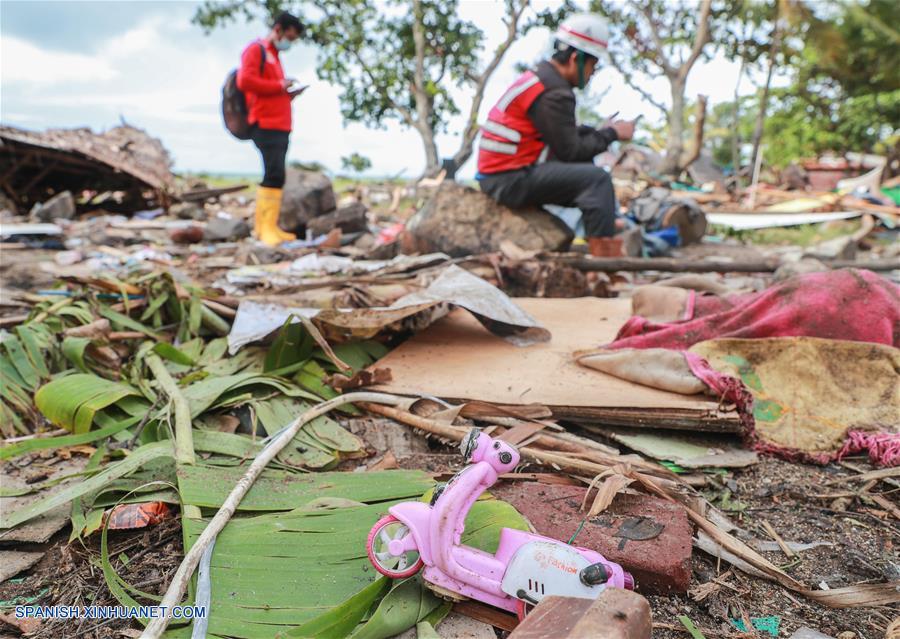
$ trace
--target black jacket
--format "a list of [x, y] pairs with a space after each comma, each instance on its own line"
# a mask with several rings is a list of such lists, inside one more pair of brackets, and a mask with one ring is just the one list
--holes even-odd
[[550, 158], [563, 162], [590, 162], [593, 157], [606, 150], [611, 143], [617, 140], [617, 135], [612, 128], [597, 129], [576, 123], [576, 98], [571, 86], [548, 61], [542, 61], [534, 70], [546, 90], [533, 102], [528, 111], [528, 115], [540, 133], [544, 142], [550, 149]]

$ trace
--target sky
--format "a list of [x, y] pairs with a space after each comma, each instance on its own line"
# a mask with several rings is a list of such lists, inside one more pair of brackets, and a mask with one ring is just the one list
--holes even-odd
[[[0, 5], [0, 123], [36, 130], [63, 127], [90, 127], [99, 132], [125, 121], [161, 139], [173, 157], [176, 171], [253, 174], [261, 171], [259, 156], [252, 143], [235, 140], [224, 130], [219, 110], [221, 87], [227, 73], [236, 66], [245, 45], [268, 30], [263, 23], [238, 20], [207, 35], [190, 21], [199, 3], [186, 0], [1, 0]], [[316, 79], [316, 49], [302, 44], [281, 55], [287, 75], [311, 86], [293, 105], [294, 128], [288, 160], [323, 163], [330, 171], [340, 171], [341, 157], [357, 152], [372, 159], [371, 176], [419, 175], [424, 167], [424, 155], [418, 134], [392, 122], [382, 131], [342, 121], [339, 104], [340, 88]], [[548, 48], [552, 36], [547, 29], [534, 29], [511, 47], [486, 89], [481, 119], [517, 75], [516, 64], [536, 62]], [[613, 69], [603, 69], [592, 78], [590, 91], [607, 91], [598, 108], [603, 115], [619, 112], [621, 118], [643, 114], [647, 123], [658, 121], [660, 113], [626, 85]], [[707, 94], [712, 104], [732, 99], [738, 65], [719, 57], [696, 66], [688, 80], [687, 95]], [[499, 0], [460, 0], [460, 16], [473, 21], [486, 33], [485, 51], [491, 52], [504, 36], [503, 3]], [[436, 139], [442, 156], [452, 156], [461, 141], [462, 116]], [[660, 78], [647, 82], [646, 87], [659, 101], [669, 102], [668, 83]], [[473, 160], [458, 173], [462, 179], [474, 176]], [[466, 113], [471, 94], [461, 93], [459, 104]], [[537, 0], [538, 6], [553, 6], [552, 0]], [[745, 91], [753, 88], [745, 78]]]

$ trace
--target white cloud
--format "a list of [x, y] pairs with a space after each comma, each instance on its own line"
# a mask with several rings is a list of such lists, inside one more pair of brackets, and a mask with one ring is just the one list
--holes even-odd
[[114, 79], [118, 74], [109, 60], [101, 56], [59, 52], [42, 49], [27, 41], [13, 36], [5, 35], [0, 39], [0, 57], [3, 61], [2, 66], [2, 81], [4, 85], [30, 85], [45, 88], [51, 85], [83, 84]]

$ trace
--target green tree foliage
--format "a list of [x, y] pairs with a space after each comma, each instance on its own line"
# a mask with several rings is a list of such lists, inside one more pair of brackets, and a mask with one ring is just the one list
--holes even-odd
[[798, 158], [814, 156], [827, 151], [842, 153], [849, 151], [873, 152], [896, 156], [900, 153], [900, 71], [900, 7], [895, 0], [869, 0], [860, 2], [832, 2], [793, 4], [787, 17], [794, 34], [793, 43], [796, 53], [790, 58], [792, 82], [788, 88], [773, 90], [772, 106], [765, 123], [766, 139], [779, 141], [768, 145], [765, 154], [766, 160], [780, 167]]
[[356, 152], [355, 152], [350, 155], [342, 157], [341, 160], [342, 168], [345, 170], [357, 173], [362, 173], [372, 167], [372, 161], [367, 157], [363, 156]]
[[796, 92], [794, 87], [773, 91], [773, 106], [765, 123], [765, 137], [772, 142], [766, 146], [764, 157], [771, 164], [782, 167], [799, 158], [813, 157], [829, 151], [841, 154], [849, 151], [870, 152], [896, 157], [900, 146], [900, 90], [887, 93], [873, 93], [850, 96], [837, 100], [824, 99]]

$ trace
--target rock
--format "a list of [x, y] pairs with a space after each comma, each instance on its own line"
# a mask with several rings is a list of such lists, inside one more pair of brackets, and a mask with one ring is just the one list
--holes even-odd
[[793, 277], [808, 273], [829, 271], [829, 267], [818, 259], [808, 257], [795, 261], [783, 262], [774, 273], [774, 281], [779, 282], [784, 281]]
[[366, 206], [358, 202], [353, 202], [334, 211], [311, 219], [307, 224], [307, 229], [311, 231], [314, 237], [325, 234], [335, 228], [339, 228], [344, 234], [368, 231], [367, 214]]
[[560, 639], [650, 639], [652, 626], [650, 604], [645, 598], [634, 592], [613, 587], [602, 592], [596, 600], [555, 596], [548, 596], [533, 609], [510, 635], [508, 639], [543, 639], [549, 637]]
[[57, 219], [72, 219], [76, 212], [76, 208], [74, 199], [70, 191], [64, 191], [57, 194], [42, 204], [35, 204], [31, 210], [29, 215], [32, 220], [43, 222], [50, 222]]
[[352, 433], [362, 438], [370, 447], [379, 452], [392, 452], [397, 459], [404, 459], [416, 453], [426, 453], [431, 452], [425, 438], [408, 428], [388, 419], [376, 418], [350, 419], [349, 426]]
[[590, 296], [591, 292], [587, 277], [582, 271], [560, 264], [550, 262], [542, 263], [535, 260], [519, 262], [503, 268], [502, 272], [504, 277], [504, 290], [513, 297], [539, 297], [566, 298]]
[[180, 202], [169, 207], [168, 212], [171, 215], [181, 219], [204, 220], [207, 216], [203, 207], [193, 202]]
[[536, 209], [513, 210], [499, 204], [486, 194], [454, 182], [443, 182], [435, 194], [408, 222], [400, 243], [405, 252], [443, 252], [455, 257], [499, 251], [502, 240], [511, 240], [522, 250], [557, 251], [566, 248], [572, 241], [573, 233], [559, 218], [545, 211]]
[[[692, 537], [691, 527], [683, 508], [675, 504], [648, 496], [623, 494], [616, 497], [608, 509], [586, 522], [576, 540], [576, 544], [599, 552], [608, 559], [621, 565], [634, 576], [637, 590], [645, 594], [686, 593], [690, 582]], [[534, 482], [508, 482], [490, 489], [495, 496], [510, 503], [531, 522], [539, 534], [566, 541], [574, 534], [584, 517], [580, 509], [586, 489], [578, 486], [551, 485]]]
[[188, 226], [180, 227], [171, 229], [169, 233], [170, 238], [174, 243], [181, 244], [192, 244], [200, 242], [204, 237], [204, 231], [202, 227], [194, 225], [190, 225]]
[[781, 173], [782, 187], [788, 190], [805, 190], [809, 185], [809, 177], [805, 169], [794, 163], [790, 163]]
[[858, 249], [858, 242], [851, 236], [844, 236], [822, 242], [810, 248], [805, 251], [804, 257], [811, 257], [821, 259], [831, 259], [854, 260], [856, 257]]
[[232, 241], [242, 239], [250, 236], [250, 228], [246, 221], [240, 218], [220, 217], [216, 216], [209, 220], [203, 234], [203, 239], [207, 241]]
[[336, 206], [335, 196], [330, 179], [321, 172], [304, 170], [293, 168], [288, 168], [282, 198], [281, 212], [279, 218], [279, 226], [285, 230], [303, 235], [310, 220], [335, 210]]

